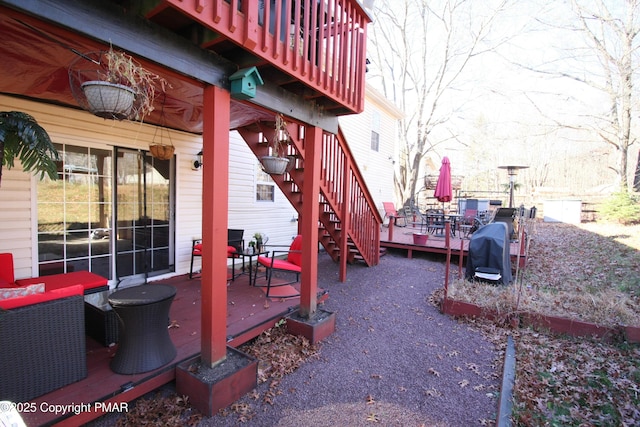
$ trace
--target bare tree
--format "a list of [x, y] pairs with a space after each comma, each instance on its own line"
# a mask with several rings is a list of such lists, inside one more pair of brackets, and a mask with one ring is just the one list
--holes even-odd
[[[630, 148], [637, 142], [632, 130], [633, 115], [637, 115], [637, 91], [635, 81], [640, 70], [640, 64], [637, 50], [640, 46], [640, 0], [565, 0], [573, 15], [568, 22], [559, 22], [553, 19], [543, 19], [539, 20], [551, 31], [564, 30], [564, 52], [559, 60], [525, 67], [538, 73], [552, 77], [560, 77], [572, 80], [600, 93], [605, 105], [593, 103], [589, 107], [591, 111], [580, 118], [574, 116], [572, 125], [558, 120], [558, 125], [576, 129], [576, 119], [582, 121], [577, 126], [587, 129], [613, 148], [616, 154], [616, 163], [610, 166], [615, 172], [620, 189], [640, 191], [640, 157], [636, 163], [634, 175], [636, 179], [629, 179], [629, 164], [636, 159], [630, 159]], [[576, 42], [565, 42], [569, 39]]]
[[368, 53], [372, 61], [373, 80], [377, 79], [382, 91], [387, 98], [393, 100], [406, 114], [399, 127], [398, 134], [399, 158], [395, 165], [394, 186], [397, 201], [405, 203], [415, 194], [422, 161], [427, 154], [441, 144], [458, 140], [458, 132], [450, 119], [469, 100], [469, 96], [460, 96], [468, 82], [463, 76], [471, 61], [483, 53], [493, 50], [503, 40], [490, 40], [491, 29], [497, 16], [505, 7], [509, 0], [497, 0], [493, 2], [480, 2], [469, 0], [395, 0], [376, 3]]

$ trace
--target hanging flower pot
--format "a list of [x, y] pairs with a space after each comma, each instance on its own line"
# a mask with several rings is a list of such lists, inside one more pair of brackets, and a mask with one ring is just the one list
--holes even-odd
[[87, 101], [89, 111], [98, 117], [121, 120], [130, 116], [136, 95], [132, 89], [124, 85], [112, 83], [104, 81], [88, 81], [80, 85], [83, 91]]
[[154, 145], [150, 145], [149, 148], [152, 156], [160, 160], [168, 160], [172, 158], [174, 154], [175, 148], [173, 145], [166, 145], [156, 144]]
[[[149, 145], [149, 150], [152, 156], [160, 160], [170, 160], [173, 156], [175, 151], [175, 147], [172, 142], [170, 132], [165, 128], [164, 105], [163, 101], [160, 119], [160, 126], [156, 126], [152, 140]], [[167, 136], [168, 144], [164, 141], [163, 134], [164, 132]], [[156, 136], [159, 131], [159, 142], [156, 142]]]
[[115, 50], [111, 47], [106, 51], [81, 53], [69, 66], [69, 81], [72, 94], [81, 108], [85, 109], [98, 116], [104, 118], [122, 120], [126, 119], [143, 121], [154, 109], [154, 101], [157, 95], [165, 93], [165, 89], [172, 87], [164, 78], [147, 70], [131, 56], [121, 51]]
[[286, 123], [282, 114], [276, 114], [274, 134], [269, 143], [269, 151], [271, 155], [261, 157], [261, 161], [263, 166], [263, 170], [267, 173], [275, 175], [279, 175], [288, 171], [287, 167], [293, 162], [291, 157], [287, 156], [287, 149], [290, 137], [286, 128]]
[[267, 156], [263, 156], [261, 159], [263, 169], [266, 173], [279, 175], [284, 173], [289, 163], [289, 159], [285, 157]]

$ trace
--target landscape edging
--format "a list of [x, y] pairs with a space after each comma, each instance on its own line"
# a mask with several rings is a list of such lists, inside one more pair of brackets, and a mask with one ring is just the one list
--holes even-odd
[[463, 316], [478, 317], [493, 321], [498, 320], [507, 322], [512, 326], [532, 327], [539, 330], [547, 330], [555, 334], [562, 334], [574, 337], [596, 337], [607, 342], [626, 341], [630, 343], [640, 343], [640, 327], [635, 326], [621, 325], [614, 327], [601, 326], [594, 323], [578, 320], [527, 312], [509, 313], [500, 313], [495, 310], [487, 309], [476, 304], [447, 298], [441, 303], [441, 312], [453, 316]]

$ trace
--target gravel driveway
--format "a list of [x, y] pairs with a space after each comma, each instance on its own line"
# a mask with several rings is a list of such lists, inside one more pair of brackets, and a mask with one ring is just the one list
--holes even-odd
[[[442, 258], [432, 255], [418, 254], [409, 260], [404, 253], [392, 253], [382, 257], [377, 267], [349, 266], [345, 284], [338, 281], [338, 266], [324, 253], [319, 258], [319, 286], [329, 291], [329, 298], [322, 308], [337, 313], [336, 332], [322, 343], [319, 359], [308, 361], [295, 372], [284, 377], [272, 405], [245, 396], [240, 402], [252, 406], [254, 416], [247, 422], [240, 423], [237, 414], [221, 415], [204, 419], [200, 426], [372, 426], [465, 426], [492, 425], [496, 417], [497, 403], [502, 365], [501, 354], [475, 330], [440, 313], [428, 300], [433, 291], [444, 286], [444, 263]], [[268, 382], [257, 387], [261, 396], [267, 389]]]

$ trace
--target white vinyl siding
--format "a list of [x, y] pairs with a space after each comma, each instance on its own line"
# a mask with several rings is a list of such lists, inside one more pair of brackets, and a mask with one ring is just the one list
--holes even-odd
[[[380, 94], [367, 86], [364, 111], [358, 115], [344, 116], [340, 118], [340, 125], [360, 170], [363, 175], [368, 188], [379, 210], [383, 212], [382, 207], [382, 202], [394, 201], [393, 181], [396, 132], [397, 122], [401, 114], [398, 109], [382, 98]], [[378, 150], [374, 150], [372, 146], [372, 134], [375, 130], [378, 135]]]

